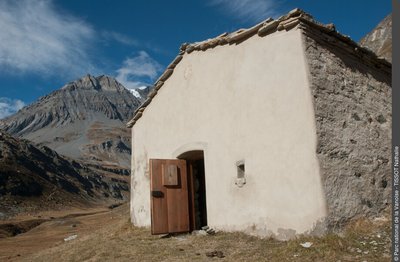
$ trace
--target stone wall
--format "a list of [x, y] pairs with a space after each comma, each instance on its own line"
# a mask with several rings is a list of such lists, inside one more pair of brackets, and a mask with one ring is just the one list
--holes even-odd
[[352, 218], [363, 216], [378, 216], [382, 210], [389, 208], [391, 200], [391, 171], [390, 167], [391, 157], [391, 81], [390, 65], [380, 63], [372, 58], [364, 59], [355, 52], [344, 51], [347, 47], [331, 35], [319, 33], [317, 29], [304, 28], [304, 46], [309, 67], [309, 74], [315, 110], [318, 141], [316, 149], [320, 164], [322, 180], [327, 202], [328, 212], [327, 222], [330, 228], [336, 228]]

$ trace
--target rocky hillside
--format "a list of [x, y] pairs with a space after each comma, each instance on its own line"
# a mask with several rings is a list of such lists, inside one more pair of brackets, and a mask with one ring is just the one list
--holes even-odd
[[83, 164], [61, 156], [46, 146], [36, 147], [26, 140], [15, 138], [0, 130], [0, 219], [14, 214], [42, 210], [54, 210], [58, 208], [69, 206], [86, 205], [92, 203], [111, 203], [122, 200], [128, 197], [129, 188], [127, 182], [122, 179], [112, 178], [95, 170], [85, 167]]
[[46, 146], [56, 151], [60, 154], [82, 161], [92, 166], [106, 170], [114, 170], [114, 173], [129, 173], [131, 149], [130, 142], [130, 130], [124, 127], [134, 111], [141, 102], [142, 98], [136, 97], [113, 78], [104, 75], [96, 77], [88, 75], [78, 80], [69, 83], [60, 89], [40, 99], [36, 102], [24, 108], [14, 115], [0, 121], [0, 128], [15, 136], [27, 139], [37, 144]]
[[386, 58], [390, 63], [392, 60], [392, 13], [382, 20], [370, 33], [368, 33], [362, 40], [361, 38], [360, 44], [365, 47], [375, 52], [379, 56]]

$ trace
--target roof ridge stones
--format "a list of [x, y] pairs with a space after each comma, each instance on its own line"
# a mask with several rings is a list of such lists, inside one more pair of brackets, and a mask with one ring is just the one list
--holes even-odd
[[391, 63], [382, 58], [378, 58], [375, 53], [363, 47], [362, 47], [348, 36], [343, 35], [337, 31], [335, 25], [331, 23], [325, 25], [315, 20], [311, 15], [300, 9], [297, 8], [292, 10], [287, 14], [282, 16], [275, 20], [271, 18], [269, 18], [247, 29], [240, 29], [231, 33], [226, 32], [214, 38], [211, 38], [200, 42], [190, 43], [183, 43], [180, 47], [178, 56], [169, 64], [167, 68], [154, 84], [153, 90], [149, 93], [147, 98], [139, 108], [135, 111], [132, 119], [127, 123], [127, 127], [131, 128], [142, 115], [145, 109], [157, 94], [159, 89], [163, 86], [166, 80], [172, 75], [175, 68], [182, 59], [185, 54], [189, 54], [195, 51], [205, 51], [213, 48], [217, 46], [239, 44], [256, 34], [260, 37], [264, 37], [277, 31], [290, 30], [294, 28], [299, 24], [303, 24], [319, 30], [330, 35], [332, 35], [350, 46], [353, 52], [356, 52], [358, 56], [370, 61], [374, 60], [375, 65], [379, 64], [387, 67], [391, 67]]

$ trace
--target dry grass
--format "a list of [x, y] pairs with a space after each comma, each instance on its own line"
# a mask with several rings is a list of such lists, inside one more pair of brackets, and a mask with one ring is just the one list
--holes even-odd
[[[77, 232], [78, 239], [67, 242], [59, 241], [56, 246], [22, 257], [12, 257], [25, 261], [209, 261], [213, 260], [228, 261], [352, 261], [390, 261], [390, 223], [386, 221], [376, 221], [360, 220], [350, 225], [342, 235], [330, 234], [322, 238], [304, 236], [292, 241], [282, 242], [270, 239], [261, 239], [239, 233], [219, 233], [207, 236], [186, 234], [167, 238], [151, 235], [148, 229], [133, 227], [129, 221], [128, 211], [126, 205], [109, 212], [108, 217], [112, 216], [113, 220], [102, 220], [107, 214], [98, 214], [96, 223], [103, 223], [103, 227], [87, 234]], [[207, 253], [212, 251], [221, 251], [225, 258], [207, 257]], [[314, 244], [309, 248], [304, 248], [299, 244], [308, 241]]]

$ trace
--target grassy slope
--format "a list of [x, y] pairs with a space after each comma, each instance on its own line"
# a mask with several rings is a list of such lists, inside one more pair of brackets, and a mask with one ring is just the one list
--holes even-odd
[[[302, 237], [298, 239], [286, 242], [281, 242], [270, 239], [261, 239], [239, 233], [218, 233], [214, 236], [208, 235], [204, 236], [187, 234], [164, 239], [159, 236], [151, 236], [148, 229], [134, 227], [130, 224], [127, 207], [123, 206], [111, 211], [108, 215], [114, 218], [110, 224], [110, 219], [102, 221], [99, 216], [96, 222], [103, 225], [100, 229], [86, 234], [78, 234], [78, 238], [69, 242], [59, 242], [56, 246], [25, 257], [26, 261], [208, 261], [214, 259], [222, 261], [337, 261], [390, 261], [390, 222], [386, 220], [377, 220], [373, 221], [361, 220], [354, 223], [342, 234], [338, 235], [331, 234], [322, 238], [308, 237]], [[212, 251], [222, 251], [225, 258], [209, 258], [206, 254]], [[299, 244], [310, 240], [314, 244], [309, 248], [304, 248]]]

